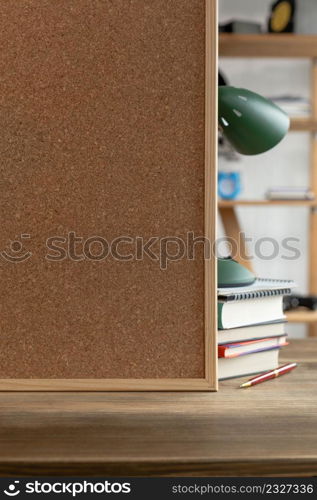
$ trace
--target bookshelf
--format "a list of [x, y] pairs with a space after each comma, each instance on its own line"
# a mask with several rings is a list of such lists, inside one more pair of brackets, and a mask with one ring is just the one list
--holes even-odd
[[290, 206], [317, 207], [317, 201], [297, 200], [265, 200], [259, 199], [257, 200], [229, 200], [227, 201], [223, 200], [219, 200], [218, 205], [219, 208], [231, 207], [240, 206], [269, 206], [273, 205], [282, 206]]
[[285, 34], [220, 34], [219, 45], [219, 55], [222, 57], [254, 57], [259, 58], [263, 57], [292, 58], [313, 58], [317, 57], [317, 35]]
[[317, 311], [310, 311], [306, 309], [302, 309], [300, 308], [297, 310], [287, 312], [286, 317], [287, 315], [287, 319], [289, 322], [298, 323], [304, 323], [302, 322], [313, 324], [311, 323], [317, 322]]
[[[317, 195], [317, 139], [316, 135], [317, 129], [317, 35], [285, 34], [257, 34], [253, 35], [229, 34], [220, 34], [219, 41], [219, 57], [260, 58], [303, 58], [310, 59], [311, 65], [311, 98], [312, 108], [310, 117], [296, 118], [291, 119], [290, 131], [310, 132], [310, 188]], [[309, 291], [312, 295], [317, 293], [317, 201], [299, 201], [242, 200], [226, 201], [220, 200], [218, 206], [227, 236], [233, 238], [238, 242], [238, 236], [241, 231], [236, 211], [236, 207], [260, 206], [258, 207], [277, 206], [307, 207], [309, 211], [310, 238], [309, 243], [309, 264], [308, 268], [309, 278]], [[317, 311], [298, 310], [287, 313], [288, 321], [296, 323], [308, 323], [310, 336], [317, 336]], [[239, 240], [240, 250], [242, 254], [246, 252], [244, 240]], [[249, 261], [246, 266], [251, 268]]]
[[291, 119], [290, 128], [291, 131], [301, 131], [305, 132], [305, 131], [309, 132], [313, 132], [317, 131], [317, 119], [302, 117], [304, 118], [295, 118]]

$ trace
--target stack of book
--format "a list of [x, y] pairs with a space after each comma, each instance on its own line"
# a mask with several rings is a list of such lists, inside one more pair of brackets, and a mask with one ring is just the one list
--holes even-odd
[[279, 350], [287, 344], [287, 335], [285, 331], [285, 317], [283, 311], [283, 296], [291, 293], [295, 282], [283, 280], [270, 280], [257, 278], [254, 284], [247, 287], [218, 288], [218, 368], [220, 380], [259, 373], [276, 368], [278, 364]]

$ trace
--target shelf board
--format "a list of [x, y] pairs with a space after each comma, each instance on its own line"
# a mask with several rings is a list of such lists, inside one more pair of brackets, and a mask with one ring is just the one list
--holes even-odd
[[268, 206], [272, 205], [289, 206], [302, 206], [313, 207], [317, 206], [317, 200], [310, 201], [306, 200], [218, 200], [218, 207], [221, 208], [240, 206]]
[[295, 131], [309, 131], [314, 132], [312, 131], [317, 131], [317, 120], [312, 119], [314, 118], [308, 118], [304, 117], [302, 118], [291, 118], [290, 126], [290, 130]]
[[299, 308], [299, 309], [294, 310], [286, 313], [287, 321], [288, 321], [292, 323], [312, 323], [317, 322], [317, 311], [313, 311]]
[[312, 58], [317, 57], [317, 35], [283, 34], [225, 34], [221, 33], [219, 39], [219, 55], [225, 57], [254, 57], [258, 58], [263, 57], [298, 58]]

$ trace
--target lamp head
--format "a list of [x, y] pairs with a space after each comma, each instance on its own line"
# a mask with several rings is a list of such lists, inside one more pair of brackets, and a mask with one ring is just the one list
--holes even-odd
[[254, 274], [236, 261], [229, 257], [229, 258], [217, 258], [218, 270], [218, 288], [220, 288], [246, 286], [250, 285], [255, 282], [256, 278]]
[[290, 122], [289, 118], [284, 111], [283, 111], [271, 101], [251, 91], [228, 86], [219, 86], [219, 116], [218, 121], [224, 135], [236, 150], [240, 153], [246, 155], [255, 155], [268, 151], [279, 143], [284, 137], [288, 131]]

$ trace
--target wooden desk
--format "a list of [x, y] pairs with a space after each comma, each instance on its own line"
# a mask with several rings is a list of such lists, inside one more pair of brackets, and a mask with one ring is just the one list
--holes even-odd
[[56, 474], [73, 475], [287, 475], [309, 476], [317, 473], [317, 338], [306, 341], [295, 341], [283, 351], [283, 361], [302, 361], [301, 366], [293, 373], [276, 380], [245, 390], [237, 390], [237, 380], [222, 382], [218, 393], [112, 393], [14, 393], [0, 393], [0, 471], [2, 475], [52, 475]]

